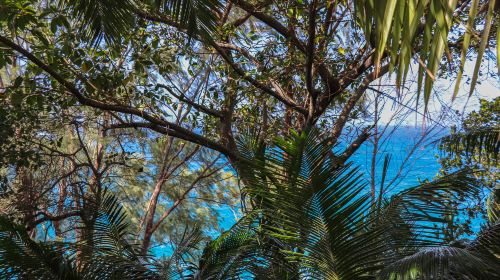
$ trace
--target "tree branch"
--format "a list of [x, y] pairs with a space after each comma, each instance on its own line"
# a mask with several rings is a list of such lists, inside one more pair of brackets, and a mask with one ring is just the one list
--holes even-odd
[[184, 102], [198, 110], [206, 114], [221, 118], [223, 116], [222, 112], [219, 111], [214, 109], [211, 109], [195, 102], [188, 99], [184, 94], [178, 95], [173, 92], [171, 88], [165, 85], [159, 84], [157, 84], [157, 88], [158, 87], [165, 89], [172, 95], [180, 101]]
[[[217, 44], [221, 47], [227, 49], [233, 50], [238, 52], [249, 60], [257, 66], [257, 68], [264, 68], [248, 51], [243, 48], [240, 47], [230, 43], [219, 42], [215, 44]], [[291, 103], [295, 103], [294, 102], [289, 96], [285, 90], [280, 86], [278, 82], [270, 76], [266, 78], [270, 81], [270, 82], [272, 86], [281, 97]], [[261, 69], [261, 71], [265, 72], [265, 69]]]
[[27, 50], [1, 35], [0, 36], [0, 43], [1, 43], [18, 52], [46, 72], [53, 78], [67, 89], [71, 94], [75, 96], [80, 103], [91, 107], [107, 111], [113, 111], [137, 116], [149, 122], [149, 124], [142, 123], [141, 127], [147, 127], [161, 133], [166, 134], [192, 142], [218, 151], [228, 156], [239, 158], [235, 151], [231, 151], [218, 143], [191, 131], [181, 126], [153, 116], [142, 110], [136, 108], [120, 105], [110, 104], [89, 98], [85, 97], [73, 84], [66, 80], [54, 70], [47, 65]]
[[361, 134], [347, 147], [341, 155], [339, 159], [342, 164], [359, 149], [360, 146], [371, 136], [370, 132], [373, 127], [374, 126], [370, 126], [363, 129], [363, 130]]
[[[308, 40], [306, 52], [306, 74], [305, 72], [306, 80], [306, 87], [309, 93], [309, 95], [313, 96], [315, 95], [313, 87], [313, 75], [312, 71], [314, 58], [315, 45], [316, 33], [316, 1], [315, 0], [310, 4], [309, 11], [309, 18], [308, 25], [309, 23], [308, 31], [309, 35]], [[310, 106], [314, 106], [314, 104], [310, 104]]]
[[230, 150], [224, 146], [215, 141], [209, 139], [205, 137], [198, 134], [194, 137], [189, 137], [189, 135], [185, 135], [178, 132], [167, 127], [160, 126], [147, 122], [129, 122], [123, 123], [109, 125], [104, 129], [111, 129], [134, 128], [147, 128], [157, 132], [161, 134], [168, 135], [177, 138], [182, 139], [219, 152], [235, 160], [240, 160], [241, 158], [237, 153], [237, 151]]
[[200, 181], [211, 176], [222, 169], [224, 165], [218, 168], [216, 168], [208, 173], [205, 173], [218, 161], [218, 157], [212, 161], [209, 165], [205, 167], [201, 174], [197, 177], [183, 193], [179, 198], [175, 200], [174, 204], [166, 211], [165, 211], [155, 224], [151, 229], [151, 232], [155, 232], [164, 220], [185, 200], [187, 195], [195, 188], [199, 181]]
[[81, 212], [82, 211], [70, 211], [72, 212], [65, 213], [60, 215], [54, 216], [46, 212], [41, 212], [36, 215], [36, 216], [43, 215], [43, 217], [36, 220], [32, 222], [26, 227], [28, 231], [30, 231], [36, 227], [38, 225], [47, 221], [53, 221], [51, 222], [59, 221], [72, 217], [76, 216], [80, 216]]
[[[334, 125], [332, 132], [331, 138], [329, 142], [332, 145], [336, 143], [341, 134], [344, 127], [347, 122], [350, 113], [358, 101], [366, 91], [372, 81], [376, 79], [376, 75], [375, 72], [372, 72], [366, 76], [361, 84], [354, 92], [350, 97], [344, 106], [337, 120]], [[388, 71], [389, 66], [385, 65], [379, 70], [383, 72]]]
[[223, 48], [222, 46], [217, 43], [215, 43], [212, 45], [221, 56], [232, 68], [238, 75], [259, 89], [275, 98], [284, 104], [305, 115], [307, 112], [303, 107], [297, 104], [292, 100], [286, 96], [282, 96], [278, 93], [274, 91], [262, 83], [253, 78], [235, 64]]
[[289, 38], [295, 47], [296, 47], [300, 50], [305, 53], [306, 49], [304, 45], [297, 37], [295, 33], [287, 28], [274, 18], [264, 13], [259, 11], [259, 8], [245, 1], [241, 0], [235, 0], [234, 3], [239, 7], [269, 26], [286, 38]]

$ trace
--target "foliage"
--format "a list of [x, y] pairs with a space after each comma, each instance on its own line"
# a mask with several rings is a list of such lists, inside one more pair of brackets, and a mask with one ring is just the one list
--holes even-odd
[[[453, 218], [458, 218], [458, 215], [467, 217], [467, 222], [460, 225], [455, 225], [451, 224], [450, 233], [456, 236], [455, 238], [463, 234], [472, 234], [471, 223], [480, 216], [488, 214], [486, 210], [490, 211], [490, 215], [495, 212], [495, 202], [498, 196], [495, 196], [495, 192], [498, 192], [499, 168], [500, 167], [498, 159], [500, 147], [499, 119], [500, 107], [500, 97], [491, 101], [481, 100], [481, 105], [479, 111], [473, 111], [463, 120], [459, 131], [453, 130], [450, 135], [441, 139], [439, 145], [442, 154], [439, 160], [442, 166], [441, 173], [445, 175], [458, 169], [465, 168], [475, 169], [474, 175], [478, 177], [484, 189], [474, 201], [469, 202], [466, 212], [460, 213], [456, 213]], [[484, 207], [485, 203], [490, 204], [490, 207]]]
[[[494, 277], [499, 260], [495, 252], [498, 242], [498, 220], [463, 248], [445, 246], [440, 227], [431, 226], [446, 222], [442, 217], [446, 212], [449, 201], [467, 197], [477, 190], [473, 180], [461, 173], [410, 189], [389, 198], [382, 205], [372, 205], [369, 194], [361, 192], [365, 188], [356, 169], [336, 165], [330, 155], [331, 147], [320, 141], [314, 133], [308, 134], [294, 134], [291, 138], [278, 140], [275, 148], [258, 151], [246, 175], [249, 181], [245, 188], [249, 203], [247, 215], [231, 229], [206, 246], [198, 264], [183, 263], [180, 275], [201, 279], [228, 279], [246, 275], [261, 279], [294, 279], [298, 278], [343, 279], [416, 279], [413, 277], [442, 277], [467, 275], [471, 277]], [[65, 273], [86, 279], [98, 274], [100, 279], [117, 277], [131, 279], [166, 277], [157, 273], [174, 271], [165, 266], [175, 262], [152, 263], [138, 253], [138, 247], [129, 241], [125, 214], [114, 196], [104, 193], [98, 212], [92, 240], [84, 240], [83, 246], [92, 246], [91, 255], [80, 260], [81, 271], [73, 260], [76, 253], [58, 253], [63, 244], [47, 248], [49, 243], [36, 243], [28, 237], [23, 228], [2, 219], [2, 241], [8, 243], [16, 240], [11, 236], [20, 236], [14, 245], [2, 246], [2, 270], [7, 276], [27, 272], [39, 275]], [[198, 241], [196, 235], [186, 234], [186, 240], [172, 256], [182, 258]], [[46, 257], [48, 266], [34, 266], [28, 260], [52, 255], [57, 257]], [[9, 255], [11, 251], [27, 255]], [[69, 243], [65, 248], [79, 248]], [[19, 257], [27, 262], [14, 262]], [[255, 154], [251, 149], [246, 154]]]
[[[448, 157], [443, 163], [445, 169], [450, 169], [454, 167], [459, 167], [467, 166], [477, 168], [498, 168], [498, 154], [500, 149], [499, 138], [500, 102], [500, 98], [489, 101], [482, 99], [478, 113], [474, 111], [469, 114], [462, 122], [462, 132], [452, 131], [452, 135], [441, 140], [441, 149]], [[494, 174], [494, 170], [489, 174]]]
[[[232, 210], [238, 212], [236, 208], [239, 198], [239, 189], [233, 173], [228, 170], [226, 162], [210, 150], [202, 149], [192, 144], [168, 137], [145, 135], [137, 139], [130, 139], [135, 147], [136, 162], [129, 161], [129, 166], [118, 169], [116, 183], [117, 187], [116, 194], [128, 212], [132, 222], [132, 227], [138, 232], [144, 231], [148, 207], [151, 203], [151, 194], [160, 183], [162, 185], [158, 202], [155, 208], [155, 214], [152, 222], [159, 225], [153, 234], [156, 244], [168, 247], [168, 243], [184, 234], [185, 230], [196, 227], [202, 231], [202, 237], [220, 232], [220, 220], [222, 215], [229, 215], [223, 219], [232, 220], [228, 212]], [[228, 208], [223, 213], [220, 208]]]
[[[391, 68], [397, 70], [397, 84], [402, 85], [406, 79], [410, 66], [410, 61], [415, 52], [421, 62], [418, 71], [418, 95], [423, 87], [424, 102], [427, 106], [435, 78], [444, 53], [450, 56], [449, 43], [449, 34], [455, 32], [453, 19], [456, 8], [462, 5], [468, 6], [469, 11], [465, 31], [462, 42], [459, 69], [454, 94], [454, 98], [457, 94], [459, 89], [468, 50], [471, 45], [471, 36], [479, 37], [474, 29], [478, 14], [478, 10], [486, 11], [484, 18], [484, 27], [479, 38], [480, 43], [476, 50], [477, 56], [470, 87], [470, 95], [474, 91], [478, 78], [482, 59], [490, 39], [490, 31], [495, 18], [495, 11], [499, 5], [494, 1], [423, 0], [417, 1], [390, 0], [379, 2], [371, 0], [355, 1], [356, 15], [367, 38], [374, 38], [376, 57], [376, 67], [380, 67], [380, 62], [385, 55], [389, 56]], [[415, 42], [421, 40], [422, 44], [419, 50], [415, 48]], [[496, 41], [498, 47], [500, 41]]]
[[[348, 166], [339, 166], [331, 155], [331, 146], [320, 140], [315, 131], [309, 134], [293, 134], [289, 139], [278, 139], [275, 147], [266, 148], [253, 145], [254, 141], [242, 141], [240, 147], [248, 157], [248, 170], [243, 176], [247, 181], [244, 191], [247, 197], [247, 214], [236, 225], [206, 246], [197, 265], [182, 257], [199, 243], [198, 234], [187, 234], [169, 261], [160, 264], [148, 261], [149, 257], [140, 255], [138, 246], [130, 242], [125, 215], [116, 198], [107, 192], [102, 193], [102, 199], [92, 200], [100, 206], [96, 207], [98, 215], [91, 229], [94, 233], [91, 239], [82, 239], [82, 244], [43, 242], [38, 244], [27, 235], [25, 229], [2, 218], [2, 232], [2, 271], [7, 276], [19, 276], [29, 272], [38, 275], [67, 275], [89, 279], [97, 275], [100, 279], [117, 277], [131, 279], [166, 277], [157, 273], [175, 271], [167, 267], [176, 263], [172, 258], [180, 258], [182, 269], [176, 273], [197, 279], [228, 279], [246, 275], [261, 279], [331, 278], [352, 279], [413, 279], [417, 277], [463, 277], [494, 277], [499, 260], [495, 252], [498, 241], [498, 221], [494, 221], [473, 241], [462, 248], [454, 246], [446, 247], [442, 228], [438, 225], [448, 222], [443, 218], [449, 210], [447, 206], [450, 202], [466, 199], [477, 191], [475, 180], [467, 176], [467, 172], [459, 172], [432, 182], [411, 188], [384, 200], [378, 205], [373, 204], [358, 171]], [[30, 260], [45, 258], [47, 266], [35, 266]], [[89, 248], [88, 254], [76, 261], [82, 248]], [[67, 253], [60, 252], [64, 247]]]
[[[496, 278], [499, 195], [488, 200], [490, 221], [482, 234], [464, 248], [446, 247], [451, 240], [445, 230], [456, 211], [449, 206], [461, 205], [479, 190], [469, 171], [451, 171], [439, 180], [427, 182], [376, 201], [370, 199], [359, 171], [345, 162], [371, 136], [372, 120], [363, 115], [368, 105], [364, 98], [372, 83], [395, 71], [396, 89], [405, 90], [405, 83], [415, 78], [418, 88], [417, 99], [428, 105], [434, 80], [458, 71], [457, 93], [466, 59], [477, 57], [472, 76], [471, 93], [480, 81], [482, 59], [496, 44], [491, 32], [498, 24], [497, 0], [357, 0], [337, 1], [169, 0], [156, 1], [108, 0], [43, 1], [37, 0], [0, 0], [0, 160], [2, 181], [0, 210], [10, 218], [2, 220], [0, 259], [5, 261], [2, 273], [18, 277], [117, 278], [145, 279], [166, 278], [225, 279], [251, 276], [261, 279], [329, 278], [354, 279], [463, 276]], [[497, 168], [495, 132], [479, 130], [453, 136], [445, 144], [454, 154], [451, 164]], [[225, 178], [233, 174], [226, 162], [239, 174], [244, 190], [242, 201], [245, 217], [218, 238], [205, 245], [207, 232], [217, 228], [219, 213], [214, 210], [220, 202], [235, 202], [240, 184]], [[155, 245], [168, 242], [172, 257], [162, 262], [147, 255], [151, 235]], [[333, 153], [331, 149], [351, 131], [356, 133], [341, 152]], [[470, 118], [472, 124], [490, 116], [497, 104]], [[132, 219], [130, 228], [117, 200], [123, 201]], [[256, 132], [250, 141], [238, 141], [249, 129]], [[415, 75], [409, 70], [419, 63]], [[46, 261], [35, 267], [35, 259]], [[322, 130], [307, 133], [314, 126]]]
[[[108, 194], [104, 196], [104, 200], [99, 209], [99, 221], [95, 230], [97, 234], [91, 244], [74, 244], [63, 242], [36, 242], [29, 237], [24, 227], [13, 223], [3, 216], [0, 222], [0, 240], [1, 244], [0, 257], [0, 272], [3, 279], [15, 279], [27, 277], [39, 279], [88, 279], [108, 277], [113, 279], [128, 271], [133, 271], [133, 275], [144, 277], [148, 275], [146, 269], [139, 273], [142, 266], [134, 256], [134, 252], [129, 250], [129, 244], [125, 243], [123, 237], [126, 233], [126, 225], [123, 218], [123, 211], [115, 199]], [[77, 260], [78, 250], [86, 246], [92, 246], [93, 254]]]
[[[1, 6], [2, 45], [6, 47], [0, 58], [0, 66], [6, 69], [21, 67], [13, 74], [12, 81], [22, 78], [29, 94], [37, 92], [37, 101], [62, 107], [80, 104], [107, 111], [131, 127], [141, 126], [213, 149], [231, 158], [234, 163], [238, 160], [234, 135], [243, 132], [257, 124], [262, 139], [269, 142], [275, 135], [286, 135], [291, 127], [300, 131], [311, 125], [317, 125], [332, 135], [332, 141], [338, 141], [347, 122], [359, 120], [363, 105], [363, 96], [373, 81], [395, 71], [398, 88], [403, 89], [404, 80], [416, 78], [427, 106], [434, 80], [441, 75], [462, 71], [465, 59], [477, 54], [477, 61], [472, 80], [472, 89], [479, 80], [482, 57], [490, 52], [486, 45], [494, 45], [489, 26], [497, 24], [495, 1], [393, 0], [378, 2], [373, 0], [339, 1], [334, 3], [317, 1], [253, 1], [179, 0], [157, 1], [27, 1], [4, 0]], [[186, 117], [192, 125], [169, 123], [179, 104], [191, 108]], [[361, 143], [367, 139], [369, 127], [365, 127], [356, 141]], [[417, 77], [408, 76], [415, 60], [419, 62]], [[451, 61], [461, 61], [443, 66], [443, 53]], [[441, 68], [453, 71], [437, 71]]]
[[[411, 188], [384, 200], [381, 205], [373, 205], [358, 171], [347, 166], [338, 166], [331, 158], [331, 147], [319, 140], [314, 132], [310, 134], [296, 134], [287, 139], [278, 139], [276, 147], [271, 147], [263, 154], [263, 149], [244, 142], [242, 146], [251, 161], [252, 170], [244, 174], [248, 183], [243, 190], [249, 203], [247, 207], [250, 231], [242, 236], [238, 225], [232, 235], [239, 236], [238, 243], [255, 234], [259, 244], [255, 248], [243, 246], [243, 252], [233, 256], [248, 255], [255, 259], [253, 267], [243, 266], [248, 274], [258, 279], [290, 279], [311, 277], [316, 279], [374, 279], [378, 273], [403, 276], [411, 270], [413, 275], [433, 275], [438, 278], [440, 273], [455, 265], [459, 266], [461, 261], [482, 260], [482, 256], [465, 250], [456, 260], [439, 253], [441, 249], [455, 252], [458, 248], [442, 248], [446, 243], [441, 225], [448, 223], [443, 217], [451, 210], [446, 206], [451, 202], [471, 197], [477, 190], [474, 180], [467, 175], [467, 171], [457, 173], [445, 178]], [[491, 265], [485, 260], [472, 271], [460, 270], [455, 273], [482, 275], [493, 275], [494, 271], [477, 269]], [[428, 266], [399, 265], [399, 259], [410, 260], [424, 258]], [[490, 259], [494, 263], [499, 261], [495, 257]], [[441, 255], [447, 262], [438, 260]], [[262, 252], [256, 248], [266, 248]], [[220, 263], [226, 263], [222, 257]], [[234, 268], [242, 268], [236, 264]]]

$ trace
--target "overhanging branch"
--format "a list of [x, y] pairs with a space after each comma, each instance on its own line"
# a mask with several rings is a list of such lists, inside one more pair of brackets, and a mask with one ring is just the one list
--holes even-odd
[[121, 105], [104, 103], [100, 101], [85, 97], [72, 83], [66, 80], [54, 70], [35, 56], [30, 52], [19, 45], [13, 42], [0, 34], [0, 43], [18, 52], [47, 73], [58, 82], [78, 100], [81, 104], [98, 109], [123, 113], [133, 115], [141, 118], [147, 121], [149, 123], [142, 123], [148, 125], [142, 127], [149, 127], [161, 133], [167, 133], [172, 136], [183, 139], [220, 152], [228, 156], [238, 158], [235, 152], [231, 151], [220, 144], [203, 136], [193, 132], [181, 126], [153, 116], [142, 110], [135, 108]]

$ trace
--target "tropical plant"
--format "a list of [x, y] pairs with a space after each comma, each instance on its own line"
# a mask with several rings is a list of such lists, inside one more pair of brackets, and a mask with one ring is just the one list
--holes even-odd
[[[449, 275], [491, 278], [496, 274], [494, 268], [500, 265], [498, 258], [475, 250], [476, 243], [491, 247], [495, 240], [495, 223], [466, 248], [449, 247], [444, 237], [442, 226], [448, 222], [444, 217], [451, 210], [446, 206], [451, 202], [464, 200], [471, 197], [478, 189], [468, 171], [461, 171], [444, 178], [403, 190], [393, 196], [384, 198], [375, 205], [371, 203], [370, 196], [358, 170], [349, 166], [339, 166], [331, 155], [332, 146], [318, 140], [318, 135], [314, 133], [293, 134], [289, 139], [279, 139], [273, 148], [256, 147], [252, 142], [242, 142], [240, 146], [250, 162], [249, 172], [241, 175], [245, 177], [247, 184], [243, 190], [246, 195], [250, 232], [241, 235], [241, 225], [237, 226], [233, 236], [241, 236], [240, 242], [253, 235], [257, 240], [258, 247], [244, 247], [242, 253], [254, 259], [253, 266], [245, 266], [245, 272], [257, 279], [373, 279], [377, 278], [384, 279], [446, 279]], [[234, 269], [239, 275], [243, 272]]]
[[489, 175], [494, 180], [495, 174], [499, 167], [498, 158], [500, 150], [500, 96], [490, 101], [483, 99], [480, 100], [480, 106], [479, 110], [471, 112], [464, 118], [458, 131], [454, 127], [450, 136], [444, 137], [440, 140], [440, 149], [444, 154], [441, 160], [444, 170], [450, 170], [457, 168], [467, 167], [474, 168], [481, 168], [485, 170], [490, 170]]
[[472, 233], [472, 223], [476, 220], [491, 215], [495, 213], [495, 203], [498, 203], [498, 194], [496, 197], [494, 193], [499, 191], [500, 169], [500, 163], [498, 159], [500, 148], [500, 98], [496, 98], [490, 101], [482, 99], [479, 110], [469, 113], [463, 120], [458, 128], [452, 128], [451, 134], [439, 140], [439, 148], [441, 152], [439, 160], [442, 167], [440, 173], [444, 175], [451, 173], [458, 169], [467, 168], [475, 169], [474, 174], [483, 187], [477, 198], [469, 204], [467, 211], [455, 216], [465, 218], [466, 222], [458, 224], [450, 224], [450, 234], [455, 235], [455, 239], [460, 235]]
[[[270, 141], [275, 135], [286, 135], [291, 128], [300, 131], [311, 125], [316, 125], [331, 135], [331, 142], [337, 142], [356, 114], [371, 83], [395, 71], [398, 89], [402, 90], [406, 80], [414, 78], [423, 90], [423, 103], [429, 103], [433, 81], [444, 73], [463, 72], [465, 59], [477, 54], [477, 61], [471, 83], [473, 89], [479, 78], [482, 57], [495, 45], [490, 27], [497, 24], [496, 0], [376, 0], [324, 1], [175, 0], [155, 1], [109, 0], [46, 1], [4, 0], [0, 6], [0, 43], [3, 47], [0, 57], [0, 66], [13, 73], [2, 88], [27, 86], [28, 95], [37, 90], [37, 102], [45, 105], [47, 96], [59, 96], [54, 103], [72, 105], [78, 104], [113, 113], [118, 127], [146, 128], [207, 147], [227, 156], [235, 168], [240, 160], [234, 135], [254, 125], [260, 126], [262, 140]], [[171, 110], [165, 110], [165, 103], [193, 108], [189, 115], [193, 126], [171, 122]], [[345, 161], [370, 135], [371, 125], [366, 125], [341, 156]], [[451, 71], [437, 71], [444, 65], [443, 54], [448, 58]], [[27, 95], [13, 94], [10, 90], [6, 96], [19, 100]], [[418, 62], [416, 77], [409, 75]], [[177, 72], [186, 72], [181, 78], [176, 77]], [[179, 49], [172, 46], [188, 45]], [[29, 62], [19, 64], [19, 59]]]
[[[356, 14], [367, 38], [374, 38], [376, 68], [380, 68], [380, 61], [385, 57], [389, 57], [391, 70], [397, 69], [397, 85], [403, 84], [409, 71], [411, 58], [416, 56], [419, 62], [418, 77], [418, 95], [423, 87], [424, 102], [427, 106], [435, 78], [444, 53], [450, 57], [449, 34], [457, 31], [453, 29], [455, 22], [456, 8], [468, 10], [465, 29], [461, 42], [461, 53], [458, 74], [453, 96], [455, 98], [461, 86], [460, 82], [464, 71], [466, 56], [473, 39], [480, 42], [476, 49], [477, 56], [470, 86], [470, 95], [474, 91], [479, 75], [482, 59], [490, 39], [490, 33], [499, 5], [495, 0], [484, 1], [476, 0], [468, 1], [446, 0], [390, 0], [384, 1], [360, 0], [355, 2]], [[479, 14], [484, 14], [484, 28], [480, 36], [475, 32], [474, 28]], [[500, 56], [500, 49], [498, 45], [500, 41], [500, 33], [497, 29], [497, 56]], [[421, 40], [422, 44], [415, 49], [415, 40]], [[500, 68], [500, 62], [497, 57], [498, 67]]]
[[[126, 241], [127, 225], [122, 208], [118, 203], [115, 197], [108, 193], [103, 195], [103, 200], [98, 209], [98, 215], [92, 229], [94, 234], [92, 239], [81, 240], [77, 243], [57, 241], [35, 241], [29, 236], [25, 227], [17, 224], [7, 218], [2, 216], [0, 220], [0, 276], [4, 279], [118, 279], [123, 276], [133, 276], [137, 279], [151, 279], [152, 271], [148, 270], [141, 262], [133, 246]], [[87, 224], [80, 224], [79, 228], [87, 227]], [[92, 253], [83, 255], [83, 251]]]
[[[278, 139], [275, 146], [266, 149], [252, 141], [240, 141], [240, 148], [247, 157], [244, 189], [247, 213], [241, 221], [206, 246], [198, 262], [181, 261], [198, 243], [197, 234], [186, 234], [186, 238], [173, 253], [170, 261], [154, 262], [150, 257], [139, 254], [138, 246], [128, 242], [126, 218], [115, 197], [105, 194], [94, 229], [95, 233], [91, 243], [82, 244], [35, 242], [26, 233], [25, 229], [3, 219], [0, 243], [1, 272], [8, 276], [40, 275], [41, 280], [46, 275], [71, 275], [85, 279], [117, 279], [167, 279], [179, 277], [198, 279], [230, 279], [239, 278], [272, 279], [446, 279], [452, 277], [468, 277], [472, 279], [495, 279], [500, 263], [498, 256], [499, 220], [493, 220], [476, 239], [462, 246], [445, 244], [441, 224], [446, 223], [447, 204], [453, 201], [466, 199], [477, 191], [476, 181], [464, 170], [440, 179], [411, 188], [373, 204], [359, 171], [349, 165], [339, 165], [331, 155], [332, 147], [313, 133], [294, 133], [289, 139]], [[91, 245], [90, 255], [77, 261], [77, 252], [82, 245]], [[46, 261], [43, 266], [34, 261], [41, 257]]]
[[79, 26], [80, 31], [92, 44], [98, 44], [104, 38], [107, 44], [120, 44], [122, 37], [134, 27], [137, 17], [141, 16], [147, 18], [161, 17], [169, 21], [169, 23], [187, 32], [188, 34], [196, 36], [205, 36], [214, 31], [217, 23], [217, 12], [221, 9], [222, 3], [217, 0], [169, 0], [147, 1], [125, 0], [110, 0], [106, 1], [92, 0], [79, 0], [75, 1], [58, 1], [59, 7], [66, 8], [71, 12]]
[[[55, 205], [18, 203], [29, 208], [19, 227], [6, 219], [3, 241], [15, 240], [5, 252], [5, 274], [14, 273], [14, 278], [55, 277], [121, 278], [162, 277], [164, 272], [172, 277], [219, 279], [252, 276], [262, 279], [327, 278], [419, 277], [452, 275], [468, 273], [494, 277], [483, 264], [497, 262], [494, 246], [497, 226], [493, 223], [475, 242], [460, 249], [437, 247], [446, 245], [442, 230], [452, 211], [444, 206], [468, 197], [477, 190], [466, 171], [453, 172], [444, 178], [403, 191], [391, 197], [369, 200], [358, 170], [344, 164], [371, 135], [372, 125], [367, 124], [340, 153], [332, 153], [332, 145], [339, 142], [351, 120], [359, 124], [358, 111], [365, 111], [363, 97], [374, 81], [392, 72], [396, 73], [396, 89], [403, 90], [413, 64], [418, 62], [417, 83], [426, 107], [430, 99], [433, 82], [440, 74], [454, 71], [439, 71], [445, 53], [451, 69], [458, 69], [457, 93], [466, 58], [477, 55], [471, 83], [471, 93], [479, 80], [481, 60], [494, 44], [492, 26], [498, 24], [496, 0], [359, 0], [333, 1], [175, 0], [153, 1], [115, 0], [0, 0], [0, 163], [14, 164], [10, 170], [21, 171], [28, 180], [33, 169], [23, 169], [43, 153], [24, 143], [36, 136], [51, 134], [36, 130], [39, 124], [53, 126], [53, 116], [62, 116], [63, 127], [74, 120], [65, 119], [67, 111], [76, 110], [77, 123], [94, 121], [93, 113], [105, 113], [103, 134], [109, 130], [129, 128], [137, 139], [137, 129], [146, 129], [211, 149], [224, 155], [241, 176], [245, 191], [246, 216], [233, 228], [206, 246], [201, 257], [187, 255], [198, 250], [199, 234], [186, 232], [166, 264], [156, 264], [132, 245], [127, 235], [107, 226], [114, 224], [100, 214], [102, 203], [100, 194], [78, 213], [65, 213], [57, 209], [50, 214]], [[116, 161], [96, 154], [96, 162], [82, 144], [77, 156], [88, 158], [80, 166], [84, 176], [74, 184], [79, 203], [103, 190], [98, 177], [109, 173], [106, 165]], [[43, 208], [45, 219], [59, 220], [70, 214], [66, 224], [72, 227], [73, 217], [79, 216], [84, 222], [70, 232], [80, 235], [77, 242], [44, 243], [32, 231], [25, 235], [25, 226], [35, 227], [42, 219], [34, 220]], [[29, 187], [27, 194], [60, 195], [61, 208], [74, 206], [74, 198], [57, 191], [47, 192]], [[249, 127], [254, 127], [260, 131], [251, 146], [235, 141]], [[498, 216], [497, 199], [490, 199], [490, 219], [495, 220]], [[319, 133], [301, 134], [313, 126], [321, 128], [325, 141], [318, 141]], [[57, 181], [65, 176], [64, 163], [48, 180]], [[265, 147], [274, 136], [290, 134], [293, 138], [279, 139], [276, 146]], [[150, 211], [150, 224], [160, 225], [164, 219]], [[30, 262], [38, 257], [48, 261], [38, 268]], [[468, 259], [479, 269], [463, 270]], [[97, 185], [95, 194], [80, 185]], [[91, 145], [104, 146], [90, 134]], [[491, 135], [478, 142], [494, 144]], [[82, 106], [92, 107], [90, 115], [81, 110]], [[181, 193], [174, 201], [185, 200]], [[8, 256], [9, 249], [19, 252]]]

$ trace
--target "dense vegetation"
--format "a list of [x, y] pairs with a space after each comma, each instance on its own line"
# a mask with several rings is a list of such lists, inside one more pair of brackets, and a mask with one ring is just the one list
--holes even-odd
[[[484, 279], [500, 279], [500, 201], [498, 168], [500, 99], [482, 100], [480, 109], [462, 117], [460, 124], [436, 117], [431, 108], [435, 99], [444, 94], [434, 88], [436, 81], [454, 78], [447, 102], [474, 95], [483, 80], [499, 80], [500, 3], [494, 0], [347, 0], [339, 1], [169, 0], [149, 1], [121, 0], [0, 0], [0, 277], [8, 279]], [[398, 108], [390, 119], [399, 125], [415, 112], [422, 125], [456, 126], [440, 143], [442, 169], [438, 178], [407, 188], [388, 191], [401, 172], [388, 182], [389, 155], [382, 158], [379, 148], [386, 129], [378, 124], [389, 101]], [[369, 140], [373, 146], [371, 181], [367, 182], [361, 171], [348, 160]], [[472, 219], [481, 219], [481, 232], [471, 231]], [[375, 170], [380, 166], [382, 179], [376, 181]], [[226, 221], [233, 215], [236, 223]]]

